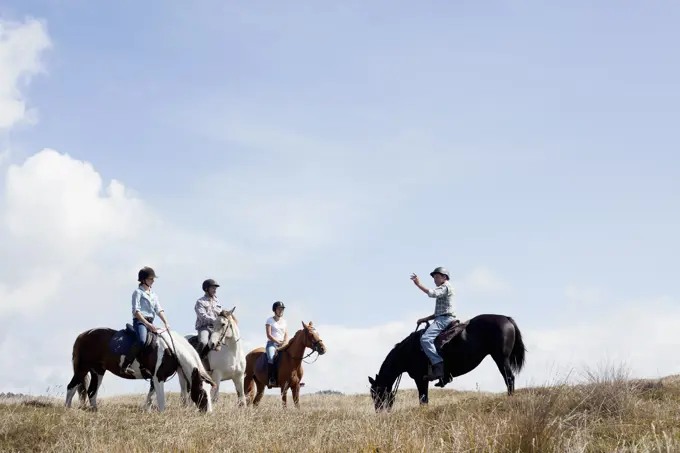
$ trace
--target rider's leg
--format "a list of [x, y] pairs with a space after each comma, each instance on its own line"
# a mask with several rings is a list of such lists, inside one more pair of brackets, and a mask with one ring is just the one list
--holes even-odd
[[202, 359], [209, 353], [208, 345], [210, 333], [207, 328], [203, 328], [198, 331], [198, 340], [197, 351]]
[[[133, 326], [137, 335], [137, 340], [131, 347], [122, 366], [122, 372], [134, 377], [134, 371], [130, 367], [132, 363], [138, 356], [141, 352], [146, 342], [148, 333], [146, 326], [137, 319], [133, 319]], [[141, 370], [141, 363], [140, 368]]]
[[268, 363], [268, 373], [269, 385], [270, 387], [276, 385], [276, 379], [274, 373], [274, 359], [276, 351], [277, 345], [271, 341], [268, 341], [266, 345], [266, 352]]
[[451, 320], [451, 317], [447, 316], [439, 316], [433, 320], [427, 330], [423, 334], [421, 338], [421, 344], [425, 353], [432, 364], [432, 374], [425, 377], [429, 380], [434, 380], [444, 377], [443, 360], [437, 352], [434, 343], [436, 337], [447, 327]]

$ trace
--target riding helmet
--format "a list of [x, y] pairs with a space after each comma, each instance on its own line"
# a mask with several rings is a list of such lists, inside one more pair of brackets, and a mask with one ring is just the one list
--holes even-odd
[[286, 308], [283, 302], [279, 301], [278, 301], [274, 303], [272, 307], [272, 311], [276, 312], [276, 309], [280, 307], [285, 309]]
[[208, 288], [214, 286], [214, 287], [218, 287], [221, 286], [214, 281], [216, 280], [211, 279], [206, 279], [202, 284], [202, 288], [204, 292], [208, 290]]
[[430, 276], [434, 276], [434, 274], [438, 273], [444, 276], [448, 279], [450, 279], [450, 275], [448, 271], [448, 270], [443, 267], [436, 267], [430, 274]]
[[155, 272], [151, 267], [145, 266], [145, 267], [138, 271], [138, 282], [143, 283], [146, 279], [151, 278], [158, 278], [155, 273]]

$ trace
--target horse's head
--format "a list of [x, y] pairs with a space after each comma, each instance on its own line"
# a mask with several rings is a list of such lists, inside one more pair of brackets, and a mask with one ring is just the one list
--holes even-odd
[[302, 321], [303, 328], [305, 333], [305, 347], [309, 348], [321, 355], [325, 354], [326, 348], [317, 331], [313, 326], [311, 320], [308, 325]]
[[377, 374], [374, 379], [369, 376], [368, 380], [371, 385], [370, 391], [374, 406], [376, 411], [391, 410], [394, 403], [395, 396], [391, 388], [380, 383], [380, 379]]
[[192, 400], [197, 406], [200, 412], [212, 412], [211, 388], [216, 385], [210, 376], [203, 372], [203, 373], [197, 368], [193, 368], [191, 378], [190, 394]]
[[222, 310], [213, 324], [213, 330], [210, 336], [210, 343], [214, 345], [214, 350], [219, 351], [226, 340], [231, 339], [236, 340], [240, 340], [240, 333], [237, 320], [233, 314], [235, 310], [235, 306], [230, 310]]

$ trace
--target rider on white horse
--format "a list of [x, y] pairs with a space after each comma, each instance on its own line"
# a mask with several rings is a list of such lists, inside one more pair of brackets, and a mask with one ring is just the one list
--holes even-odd
[[219, 286], [213, 279], [208, 279], [203, 282], [202, 288], [204, 292], [204, 296], [198, 299], [195, 304], [196, 321], [195, 325], [198, 335], [198, 343], [197, 350], [201, 358], [205, 358], [210, 350], [208, 345], [210, 334], [213, 330], [213, 325], [219, 314], [223, 310], [216, 295], [216, 291]]
[[429, 289], [425, 287], [420, 283], [419, 278], [416, 274], [412, 274], [411, 278], [415, 285], [430, 297], [436, 299], [434, 314], [417, 320], [417, 325], [429, 321], [433, 321], [421, 337], [421, 344], [425, 353], [429, 359], [432, 365], [432, 374], [424, 377], [428, 380], [436, 380], [444, 377], [444, 373], [443, 360], [437, 352], [434, 342], [439, 333], [448, 327], [455, 317], [455, 308], [454, 304], [455, 290], [449, 280], [450, 278], [449, 272], [444, 267], [438, 267], [430, 274], [433, 278], [436, 285], [436, 289]]
[[142, 351], [147, 340], [148, 331], [156, 332], [156, 328], [153, 324], [156, 314], [160, 317], [169, 332], [170, 328], [156, 294], [150, 289], [157, 277], [153, 268], [147, 266], [138, 271], [138, 279], [139, 285], [132, 294], [132, 304], [133, 326], [137, 336], [137, 340], [131, 347], [121, 367], [122, 372], [134, 377], [134, 372], [130, 367], [133, 362]]

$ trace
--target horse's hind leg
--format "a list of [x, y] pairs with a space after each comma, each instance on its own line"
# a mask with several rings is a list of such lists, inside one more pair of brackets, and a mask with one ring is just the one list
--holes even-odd
[[88, 372], [87, 370], [83, 371], [80, 370], [76, 372], [67, 386], [65, 405], [67, 408], [71, 408], [72, 400], [77, 391], [80, 395], [81, 402], [85, 401], [84, 400], [84, 388], [86, 384], [85, 380], [87, 376]]
[[257, 388], [257, 392], [255, 397], [253, 401], [253, 405], [256, 406], [258, 405], [264, 394], [265, 385], [264, 383], [260, 383], [256, 378], [255, 381]]
[[509, 357], [492, 357], [497, 366], [503, 378], [507, 388], [507, 393], [510, 397], [514, 392], [514, 385], [515, 379], [514, 375], [510, 366]]
[[97, 397], [98, 391], [101, 385], [105, 371], [102, 369], [98, 370], [92, 370], [91, 374], [92, 378], [87, 392], [90, 400], [91, 409], [95, 411], [99, 410], [98, 409], [97, 404]]

